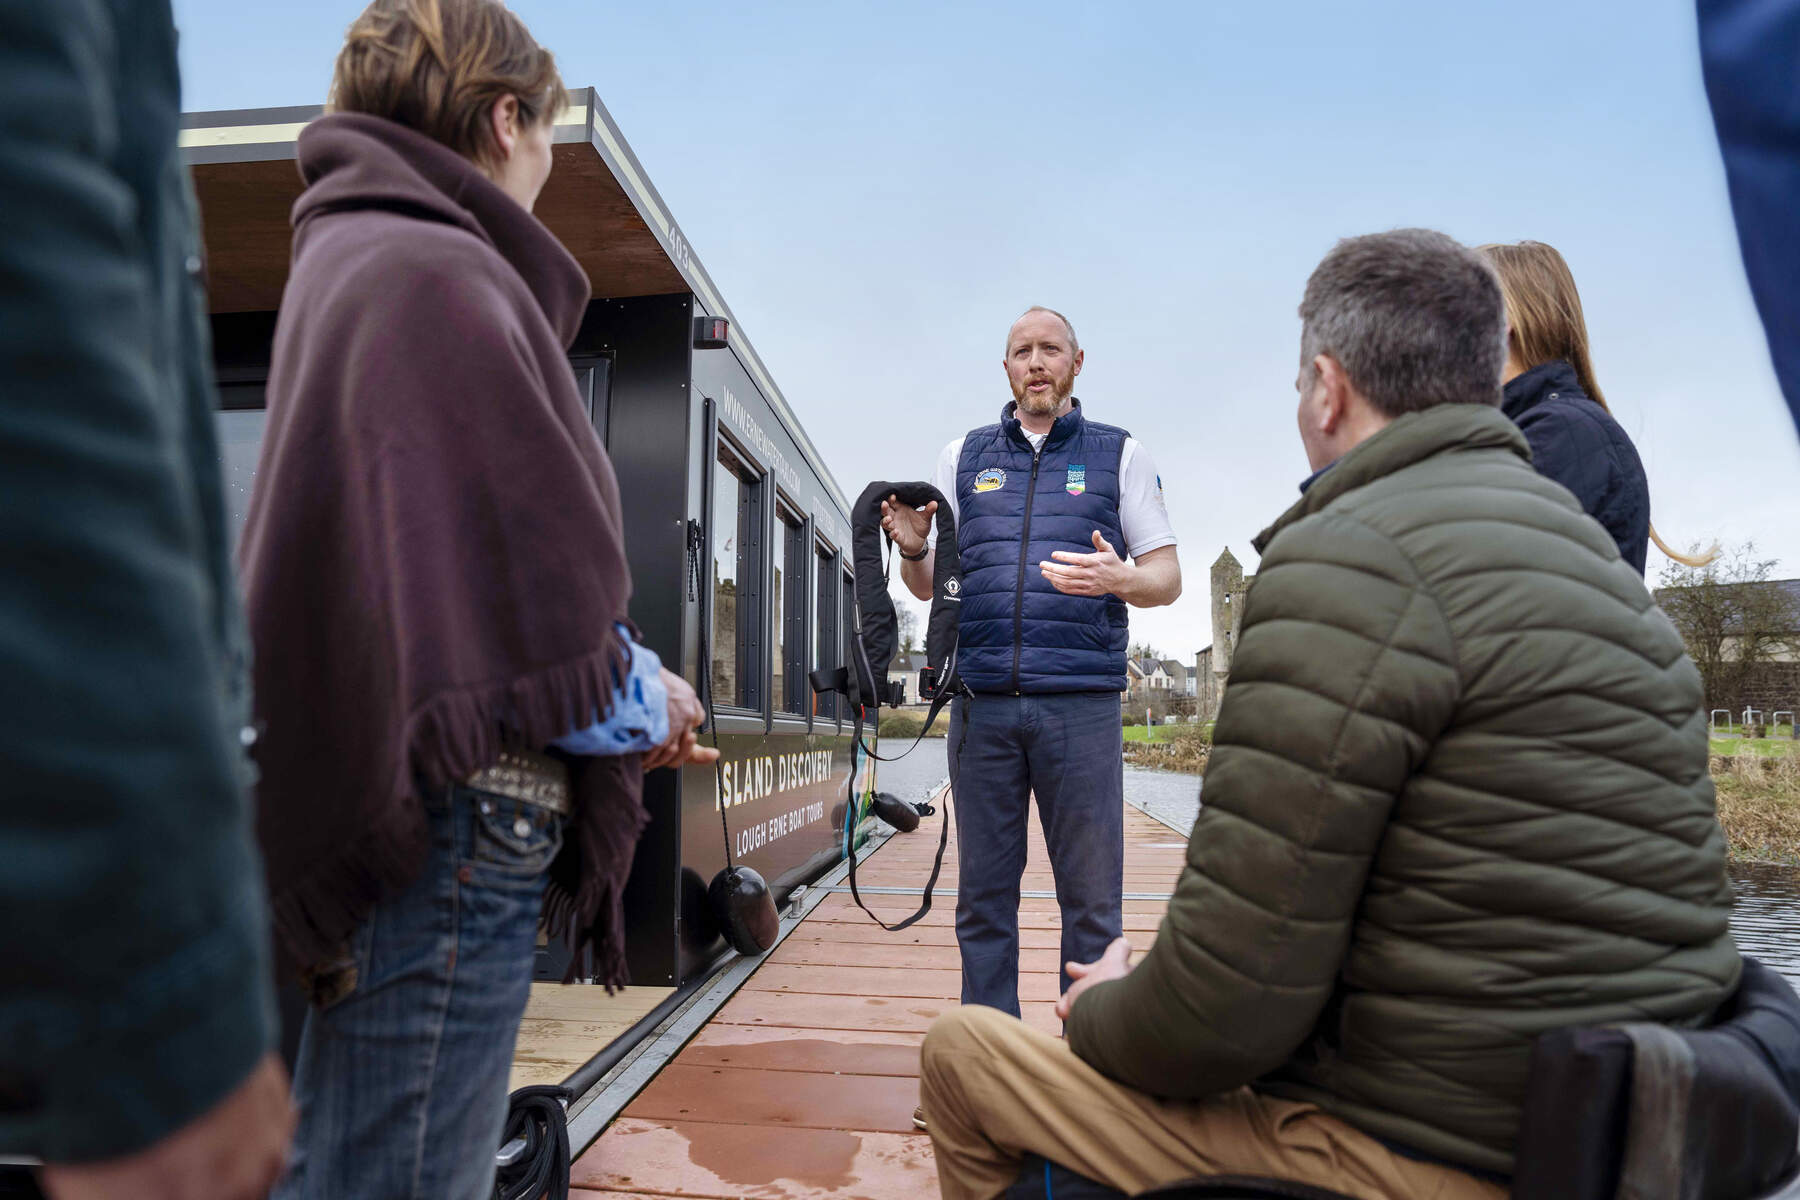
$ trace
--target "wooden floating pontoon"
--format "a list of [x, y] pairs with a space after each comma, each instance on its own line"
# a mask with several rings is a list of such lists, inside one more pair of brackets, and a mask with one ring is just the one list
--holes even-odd
[[[747, 976], [739, 989], [627, 1103], [607, 1129], [575, 1163], [574, 1186], [584, 1195], [623, 1197], [822, 1197], [917, 1200], [938, 1194], [930, 1144], [910, 1123], [918, 1098], [918, 1051], [931, 1020], [959, 1003], [960, 977], [953, 925], [956, 872], [953, 851], [946, 863], [943, 895], [923, 922], [897, 935], [885, 932], [854, 906], [846, 890], [824, 889], [805, 918]], [[1060, 1032], [1053, 1008], [1059, 985], [1060, 922], [1041, 831], [1033, 824], [1021, 905], [1021, 1004], [1025, 1020], [1049, 1032]], [[1140, 951], [1152, 942], [1185, 857], [1186, 837], [1129, 806], [1126, 812], [1125, 933]], [[936, 848], [935, 816], [913, 834], [892, 837], [858, 869], [858, 880], [870, 905], [890, 921], [911, 912]], [[871, 895], [883, 886], [905, 894]]]

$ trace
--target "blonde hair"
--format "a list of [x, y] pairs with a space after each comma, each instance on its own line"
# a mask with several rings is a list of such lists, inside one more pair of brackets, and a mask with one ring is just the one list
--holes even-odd
[[388, 119], [423, 134], [483, 166], [493, 166], [500, 154], [488, 116], [494, 103], [511, 95], [517, 100], [521, 122], [528, 128], [553, 119], [569, 102], [552, 54], [538, 44], [522, 21], [497, 0], [374, 0], [352, 24], [336, 60], [328, 104], [329, 111], [362, 113]]
[[[1488, 244], [1478, 248], [1494, 267], [1501, 281], [1512, 357], [1527, 370], [1555, 359], [1569, 362], [1583, 391], [1604, 410], [1611, 412], [1593, 372], [1585, 319], [1576, 283], [1564, 257], [1552, 246], [1535, 240], [1512, 244]], [[1703, 567], [1718, 557], [1718, 546], [1698, 556], [1672, 550], [1651, 524], [1648, 535], [1664, 555], [1689, 567]]]

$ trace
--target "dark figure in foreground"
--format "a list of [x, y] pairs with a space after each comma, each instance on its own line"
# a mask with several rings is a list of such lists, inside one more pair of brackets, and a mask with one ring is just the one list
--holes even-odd
[[1560, 252], [1547, 244], [1529, 241], [1511, 245], [1490, 245], [1479, 248], [1498, 273], [1504, 294], [1508, 326], [1503, 411], [1519, 426], [1531, 447], [1534, 468], [1567, 488], [1614, 540], [1622, 557], [1643, 576], [1649, 540], [1670, 558], [1689, 566], [1704, 566], [1712, 556], [1691, 556], [1676, 551], [1662, 540], [1651, 521], [1648, 484], [1637, 450], [1610, 410], [1596, 380], [1589, 353], [1587, 328], [1576, 283]]
[[1699, 677], [1678, 635], [1609, 538], [1564, 489], [1532, 470], [1525, 438], [1498, 408], [1506, 331], [1499, 284], [1480, 256], [1439, 234], [1413, 229], [1343, 241], [1311, 276], [1302, 306], [1299, 430], [1315, 475], [1300, 501], [1265, 531], [1186, 866], [1154, 946], [1134, 968], [1122, 939], [1065, 994], [1066, 1043], [986, 1008], [960, 1008], [935, 1023], [923, 1049], [922, 1094], [945, 1198], [997, 1197], [1032, 1152], [1128, 1193], [1206, 1173], [1286, 1178], [1367, 1198], [1505, 1196], [1534, 1040], [1548, 1029], [1630, 1020], [1698, 1025], [1734, 990], [1741, 962], [1729, 934], [1724, 840], [1714, 814]]
[[1698, 20], [1702, 67], [1721, 149], [1746, 271], [1766, 332], [1777, 378], [1796, 423], [1800, 427], [1800, 216], [1800, 87], [1795, 86], [1796, 62], [1800, 57], [1800, 0], [1698, 0]]
[[167, 2], [0, 0], [0, 544], [6, 548], [0, 584], [0, 914], [0, 1152], [46, 1159], [43, 1183], [53, 1197], [244, 1198], [263, 1195], [280, 1166], [292, 1120], [273, 1043], [263, 886], [250, 828], [248, 763], [240, 736], [248, 718], [245, 638], [225, 541], [198, 232], [176, 145], [180, 105], [174, 30]]

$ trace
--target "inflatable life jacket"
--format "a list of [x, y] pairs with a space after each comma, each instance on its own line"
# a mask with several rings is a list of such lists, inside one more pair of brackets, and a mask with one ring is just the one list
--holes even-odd
[[[905, 753], [916, 747], [950, 698], [964, 691], [956, 672], [962, 581], [954, 514], [944, 495], [929, 483], [876, 481], [866, 486], [851, 510], [854, 595], [851, 632], [844, 645], [849, 662], [843, 667], [812, 672], [809, 678], [815, 692], [838, 692], [847, 699], [853, 719], [854, 744], [880, 762], [902, 757], [877, 755], [862, 742], [865, 724], [879, 727], [879, 707], [898, 705], [902, 681], [889, 680], [887, 669], [898, 647], [898, 618], [889, 590], [889, 570], [883, 554], [885, 532], [881, 527], [881, 503], [889, 497], [916, 509], [936, 500], [935, 522], [937, 535], [931, 607], [926, 636], [927, 667], [920, 673], [918, 694], [930, 702], [921, 735]], [[902, 931], [928, 913], [947, 844], [949, 813], [945, 811], [937, 856], [917, 913], [892, 926], [868, 909], [858, 894], [853, 836], [858, 807], [852, 770], [844, 832], [853, 900], [888, 931]], [[906, 833], [917, 827], [918, 810], [884, 793], [876, 798], [875, 814]]]
[[877, 482], [866, 487], [851, 510], [854, 592], [853, 628], [846, 644], [850, 662], [837, 669], [811, 672], [810, 680], [815, 692], [839, 692], [847, 697], [857, 718], [875, 721], [881, 704], [896, 705], [901, 690], [900, 682], [888, 679], [887, 668], [898, 648], [898, 618], [889, 590], [889, 572], [883, 557], [885, 533], [881, 527], [881, 503], [890, 496], [917, 509], [936, 500], [937, 550], [933, 578], [933, 594], [926, 638], [927, 668], [921, 672], [918, 695], [931, 701], [933, 718], [957, 688], [955, 667], [962, 585], [954, 515], [948, 502], [934, 486], [921, 482]]

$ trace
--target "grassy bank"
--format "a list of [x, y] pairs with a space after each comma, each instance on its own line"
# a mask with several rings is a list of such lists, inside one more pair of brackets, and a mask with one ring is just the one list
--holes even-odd
[[1789, 737], [1752, 739], [1715, 737], [1710, 740], [1710, 751], [1713, 756], [1734, 757], [1740, 754], [1750, 754], [1762, 757], [1793, 756], [1800, 747], [1800, 743]]
[[1122, 727], [1123, 740], [1128, 743], [1167, 742], [1177, 741], [1185, 736], [1191, 736], [1195, 730], [1203, 728], [1210, 732], [1211, 722], [1197, 724], [1164, 724], [1152, 726], [1131, 723]]
[[1742, 753], [1712, 758], [1712, 771], [1717, 792], [1718, 815], [1733, 857], [1800, 865], [1800, 760], [1791, 755], [1767, 756], [1748, 748]]
[[1136, 766], [1158, 769], [1203, 773], [1211, 747], [1211, 724], [1162, 726], [1147, 729], [1143, 726], [1127, 726], [1123, 729], [1126, 760]]
[[[915, 713], [907, 711], [887, 711], [881, 718], [878, 732], [881, 738], [912, 739], [919, 737], [924, 727], [924, 711]], [[949, 721], [949, 712], [946, 708], [940, 711], [930, 730], [925, 736], [934, 737], [946, 737]]]

